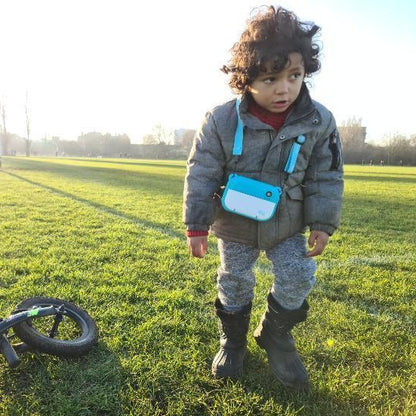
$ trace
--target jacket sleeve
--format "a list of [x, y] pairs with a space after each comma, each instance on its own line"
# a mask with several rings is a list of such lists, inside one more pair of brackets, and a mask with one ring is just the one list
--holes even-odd
[[314, 147], [308, 167], [306, 172], [304, 184], [305, 208], [304, 214], [306, 223], [311, 230], [316, 230], [323, 231], [331, 235], [339, 227], [340, 221], [343, 190], [343, 168], [342, 151], [340, 139], [336, 126], [335, 121], [332, 116], [328, 127], [322, 136], [317, 142]]
[[187, 163], [187, 170], [184, 187], [183, 220], [188, 230], [208, 230], [215, 218], [216, 203], [214, 196], [222, 184], [224, 173], [225, 157], [214, 119], [212, 114], [208, 113], [199, 131], [195, 136], [193, 144]]

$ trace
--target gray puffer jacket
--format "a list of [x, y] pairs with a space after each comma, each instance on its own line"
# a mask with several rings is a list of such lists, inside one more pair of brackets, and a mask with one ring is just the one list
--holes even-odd
[[[311, 100], [307, 87], [303, 85], [301, 92], [283, 127], [277, 132], [271, 127], [247, 112], [247, 97], [242, 97], [240, 108], [240, 115], [244, 128], [243, 152], [241, 156], [233, 156], [232, 152], [237, 121], [235, 100], [216, 107], [206, 115], [205, 121], [196, 136], [187, 164], [184, 192], [184, 222], [189, 230], [211, 230], [214, 235], [225, 240], [238, 242], [264, 249], [271, 248], [283, 240], [299, 232], [304, 232], [307, 225], [312, 230], [321, 230], [331, 235], [339, 225], [343, 188], [343, 171], [340, 140], [333, 116], [323, 105]], [[229, 174], [233, 172], [268, 183], [283, 187], [283, 191], [277, 210], [273, 218], [264, 222], [259, 222], [224, 210], [215, 196], [226, 183]], [[302, 146], [293, 172], [289, 175], [283, 171], [293, 142], [302, 133], [307, 139]]]

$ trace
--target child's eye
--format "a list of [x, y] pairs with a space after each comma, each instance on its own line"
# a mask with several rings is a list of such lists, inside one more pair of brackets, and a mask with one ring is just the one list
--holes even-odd
[[263, 83], [267, 84], [271, 84], [275, 79], [275, 77], [269, 77], [264, 79], [263, 78]]
[[300, 72], [299, 73], [295, 73], [290, 76], [291, 81], [292, 80], [296, 80], [298, 79], [303, 75]]

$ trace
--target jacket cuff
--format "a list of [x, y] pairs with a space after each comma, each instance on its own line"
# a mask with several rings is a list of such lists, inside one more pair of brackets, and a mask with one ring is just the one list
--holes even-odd
[[193, 237], [206, 236], [208, 235], [208, 231], [204, 230], [187, 230], [186, 232], [186, 236], [189, 237]]
[[326, 233], [331, 236], [332, 236], [336, 229], [335, 227], [325, 224], [313, 223], [315, 224], [311, 224], [309, 228], [310, 228], [311, 231], [322, 231]]

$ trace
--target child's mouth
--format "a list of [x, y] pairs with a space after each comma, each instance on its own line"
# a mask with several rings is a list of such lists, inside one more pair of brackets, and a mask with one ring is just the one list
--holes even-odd
[[272, 106], [275, 107], [279, 108], [282, 107], [286, 106], [288, 102], [286, 101], [288, 100], [283, 100], [281, 101], [276, 101], [272, 103]]

